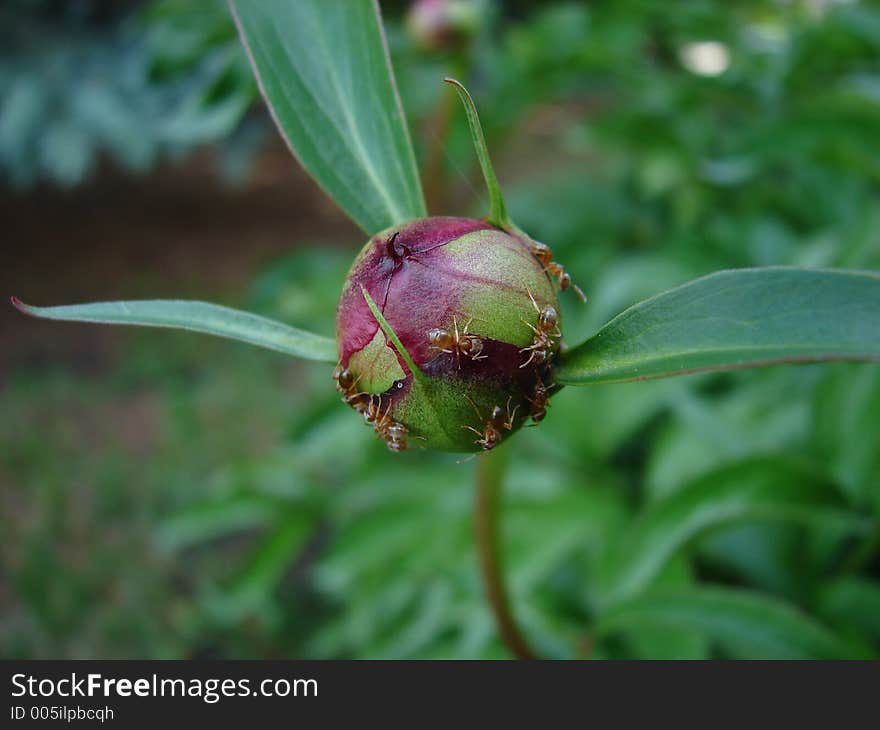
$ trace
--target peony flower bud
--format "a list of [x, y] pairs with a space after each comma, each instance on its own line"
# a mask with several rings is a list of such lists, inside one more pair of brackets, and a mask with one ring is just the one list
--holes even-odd
[[[363, 415], [393, 451], [405, 450], [408, 444], [449, 451], [477, 451], [493, 447], [532, 416], [536, 422], [543, 417], [551, 376], [551, 364], [560, 342], [558, 303], [553, 282], [527, 242], [479, 220], [434, 216], [380, 232], [368, 241], [348, 273], [337, 312], [338, 367], [334, 375], [343, 400]], [[385, 331], [371, 308], [368, 297], [386, 323]]]
[[485, 10], [482, 3], [477, 0], [416, 0], [409, 9], [406, 18], [406, 27], [418, 47], [428, 52], [439, 52], [453, 50], [460, 47], [477, 34], [483, 21]]

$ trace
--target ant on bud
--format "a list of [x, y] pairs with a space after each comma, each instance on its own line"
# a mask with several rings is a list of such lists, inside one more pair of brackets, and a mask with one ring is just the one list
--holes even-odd
[[383, 439], [387, 448], [392, 451], [399, 452], [407, 450], [406, 437], [409, 431], [406, 427], [390, 418], [391, 403], [390, 398], [386, 409], [382, 412], [382, 396], [371, 396], [363, 414], [366, 423], [372, 424], [377, 437]]
[[552, 383], [549, 387], [545, 385], [542, 379], [538, 378], [532, 393], [532, 397], [526, 397], [526, 399], [531, 405], [529, 414], [534, 424], [536, 425], [545, 418], [549, 403], [550, 391], [557, 385]]
[[406, 438], [408, 431], [406, 427], [390, 418], [391, 403], [390, 399], [383, 413], [382, 408], [382, 397], [357, 391], [357, 382], [359, 378], [355, 377], [351, 371], [338, 365], [332, 374], [337, 388], [343, 395], [342, 400], [356, 411], [362, 415], [366, 423], [372, 425], [377, 436], [383, 439], [389, 450], [397, 452], [405, 451], [407, 447]]
[[537, 327], [527, 322], [523, 321], [534, 333], [533, 344], [520, 350], [520, 352], [530, 352], [530, 356], [519, 368], [525, 367], [533, 362], [538, 365], [542, 364], [548, 359], [555, 344], [554, 339], [562, 336], [558, 324], [558, 311], [551, 305], [546, 305], [540, 309], [531, 292], [527, 292], [535, 309], [538, 313]]
[[573, 283], [570, 276], [561, 265], [553, 260], [553, 253], [549, 246], [540, 242], [532, 240], [527, 241], [532, 253], [538, 260], [544, 268], [545, 272], [552, 277], [556, 277], [560, 291], [563, 291], [571, 287], [581, 301], [585, 303], [587, 301], [586, 296], [582, 290], [577, 285]]
[[436, 349], [444, 353], [455, 354], [459, 370], [461, 365], [460, 358], [464, 355], [474, 361], [486, 359], [486, 355], [481, 354], [483, 349], [483, 340], [477, 336], [468, 332], [468, 328], [472, 320], [468, 321], [461, 334], [458, 329], [456, 317], [453, 315], [453, 332], [438, 328], [431, 329], [427, 334], [427, 338], [432, 348]]
[[[483, 425], [482, 431], [470, 426], [462, 426], [478, 435], [476, 442], [482, 449], [487, 451], [493, 449], [501, 441], [502, 435], [501, 430], [505, 429], [509, 431], [513, 429], [515, 416], [519, 406], [515, 407], [511, 414], [510, 408], [511, 396], [507, 400], [506, 412], [499, 406], [494, 406], [490, 417]], [[464, 395], [473, 408], [479, 420], [483, 420], [478, 408], [471, 398]]]
[[385, 443], [388, 449], [395, 452], [401, 452], [407, 450], [406, 436], [408, 433], [408, 429], [400, 423], [393, 423], [384, 429], [384, 437]]
[[356, 411], [363, 414], [367, 407], [367, 393], [358, 391], [356, 386], [359, 378], [354, 376], [352, 372], [346, 368], [342, 368], [341, 364], [336, 367], [333, 373], [333, 378], [335, 382], [337, 390], [342, 394], [342, 401], [348, 405]]

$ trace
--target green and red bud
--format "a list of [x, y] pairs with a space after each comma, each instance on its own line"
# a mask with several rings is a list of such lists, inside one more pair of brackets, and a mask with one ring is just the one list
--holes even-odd
[[[560, 342], [558, 303], [554, 285], [528, 243], [477, 219], [437, 217], [414, 221], [382, 232], [369, 240], [349, 271], [337, 312], [338, 367], [335, 376], [344, 400], [362, 414], [393, 451], [403, 450], [407, 443], [448, 451], [477, 451], [494, 447], [503, 436], [521, 426], [531, 415], [543, 416], [553, 357]], [[391, 331], [385, 332], [370, 307], [366, 292]], [[388, 337], [396, 334], [402, 353]]]
[[425, 51], [434, 52], [450, 51], [461, 47], [478, 33], [483, 22], [485, 13], [484, 3], [477, 0], [415, 0], [406, 15], [406, 27], [417, 46]]

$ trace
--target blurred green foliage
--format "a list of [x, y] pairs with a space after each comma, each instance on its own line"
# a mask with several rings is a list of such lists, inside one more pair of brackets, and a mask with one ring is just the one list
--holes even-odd
[[[505, 657], [480, 584], [471, 532], [473, 464], [426, 452], [393, 456], [337, 401], [326, 367], [304, 365], [232, 344], [161, 332], [137, 332], [124, 361], [106, 382], [52, 369], [18, 374], [0, 396], [6, 478], [4, 562], [14, 598], [0, 634], [6, 656]], [[516, 4], [495, 15], [468, 59], [427, 56], [412, 48], [392, 17], [389, 32], [402, 93], [426, 157], [433, 138], [423, 132], [441, 99], [444, 68], [466, 68], [516, 222], [553, 248], [591, 298], [586, 307], [565, 296], [565, 338], [575, 343], [630, 303], [697, 275], [728, 266], [795, 264], [880, 269], [880, 10], [867, 2], [742, 2], [616, 0], [587, 3]], [[862, 657], [880, 652], [880, 368], [842, 363], [564, 390], [554, 399], [545, 423], [520, 435], [512, 455], [503, 514], [504, 552], [515, 614], [540, 653], [554, 657]], [[238, 305], [330, 333], [336, 298], [357, 240], [346, 253], [309, 243], [264, 271]], [[449, 131], [446, 183], [454, 199], [474, 172], [464, 119], [456, 116]], [[101, 432], [101, 412], [122, 409], [149, 426], [150, 437]], [[176, 59], [191, 70], [230, 40], [224, 30]], [[184, 5], [169, 2], [169, 38], [186, 32]]]
[[224, 142], [230, 173], [242, 173], [243, 161], [267, 128], [262, 114], [252, 121], [244, 116], [256, 97], [256, 87], [222, 0], [137, 2], [106, 3], [99, 0], [76, 0], [61, 3], [44, 0], [9, 0], [0, 7], [0, 177], [19, 187], [29, 187], [43, 179], [70, 186], [81, 182], [92, 172], [103, 154], [127, 170], [145, 172], [165, 157], [176, 156], [207, 143]]

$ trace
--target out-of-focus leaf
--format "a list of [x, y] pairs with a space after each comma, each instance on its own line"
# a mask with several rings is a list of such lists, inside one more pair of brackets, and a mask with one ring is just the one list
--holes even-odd
[[858, 515], [836, 509], [829, 502], [828, 489], [803, 470], [786, 465], [783, 461], [761, 460], [736, 464], [707, 474], [676, 494], [652, 505], [610, 545], [600, 564], [598, 579], [606, 605], [617, 603], [639, 594], [647, 588], [666, 562], [684, 545], [709, 530], [734, 523], [752, 520], [786, 521], [859, 533], [870, 528], [870, 521]]
[[313, 520], [310, 514], [300, 512], [294, 513], [290, 512], [282, 516], [280, 524], [260, 540], [240, 571], [224, 592], [224, 599], [229, 601], [230, 606], [244, 611], [266, 599], [267, 594], [275, 588], [285, 571], [293, 562], [310, 533]]
[[605, 325], [588, 340], [560, 357], [555, 376], [560, 383], [573, 384], [625, 381], [704, 371], [753, 367], [789, 362], [813, 362], [825, 360], [880, 360], [880, 275], [868, 271], [816, 270], [782, 267], [721, 271], [693, 281], [632, 306]]
[[257, 496], [237, 495], [230, 498], [215, 502], [202, 502], [174, 515], [163, 523], [157, 533], [157, 542], [165, 550], [174, 551], [195, 544], [237, 532], [263, 526], [271, 522], [277, 514], [277, 504], [272, 500]]
[[179, 300], [148, 300], [105, 302], [47, 307], [33, 307], [13, 298], [13, 304], [22, 312], [40, 318], [71, 321], [165, 327], [185, 329], [237, 340], [305, 359], [333, 362], [337, 359], [335, 343], [332, 339], [299, 329], [253, 314], [206, 302]]
[[832, 625], [839, 627], [842, 632], [854, 628], [875, 640], [880, 642], [880, 583], [855, 576], [851, 576], [829, 582], [822, 586], [818, 601], [817, 612]]
[[569, 491], [540, 499], [522, 499], [511, 502], [504, 508], [504, 554], [511, 565], [509, 581], [511, 590], [523, 597], [537, 589], [568, 554], [575, 552], [596, 554], [611, 532], [624, 518], [624, 510], [617, 494], [607, 489], [581, 490]]
[[[709, 643], [701, 630], [694, 627], [678, 627], [647, 625], [635, 626], [626, 632], [625, 640], [626, 650], [621, 657], [619, 652], [614, 655], [620, 658], [633, 658], [663, 660], [708, 659], [709, 655]], [[695, 581], [690, 561], [683, 554], [679, 554], [669, 561], [658, 576], [655, 586], [657, 590], [670, 591], [690, 589]], [[595, 648], [601, 651], [601, 645]]]
[[839, 366], [832, 367], [816, 388], [813, 404], [814, 449], [854, 504], [861, 506], [875, 505], [875, 510], [880, 513], [880, 490], [877, 485], [880, 472], [880, 449], [875, 438], [868, 435], [875, 431], [880, 413], [880, 368], [869, 366]]
[[377, 3], [370, 0], [350, 0], [344, 3], [321, 0], [231, 0], [231, 7], [263, 93], [283, 136], [304, 166], [343, 210], [369, 234], [427, 214], [409, 134], [394, 82]]
[[711, 575], [722, 575], [739, 583], [785, 598], [795, 599], [802, 593], [803, 587], [817, 572], [814, 565], [803, 557], [805, 537], [799, 525], [789, 522], [765, 522], [741, 523], [715, 531], [700, 539], [696, 551], [701, 567]]
[[872, 656], [871, 651], [857, 643], [845, 640], [817, 621], [789, 604], [756, 592], [718, 587], [697, 587], [648, 594], [616, 608], [598, 622], [596, 630], [599, 637], [646, 626], [688, 628], [700, 631], [736, 657], [776, 659], [837, 659], [866, 658]]
[[[809, 408], [804, 396], [820, 374], [818, 368], [808, 369], [776, 368], [757, 373], [739, 373], [732, 377], [738, 386], [722, 394], [701, 394], [693, 391], [699, 388], [699, 382], [678, 379], [657, 381], [677, 386], [674, 397], [670, 397], [671, 418], [658, 433], [652, 449], [646, 473], [645, 485], [650, 499], [656, 500], [669, 495], [685, 486], [701, 474], [744, 458], [785, 453], [790, 449], [800, 449], [809, 437]], [[617, 390], [617, 388], [588, 388], [583, 390]], [[709, 377], [700, 382], [709, 383]]]
[[74, 124], [60, 121], [47, 126], [40, 153], [43, 168], [56, 180], [65, 186], [72, 186], [81, 181], [93, 162], [91, 139], [84, 129]]
[[303, 248], [299, 248], [272, 262], [249, 286], [249, 295], [245, 301], [246, 308], [257, 313], [279, 318], [292, 323], [309, 323], [309, 327], [321, 331], [333, 331], [340, 286], [351, 263], [350, 252], [328, 247], [319, 241], [305, 243]]

